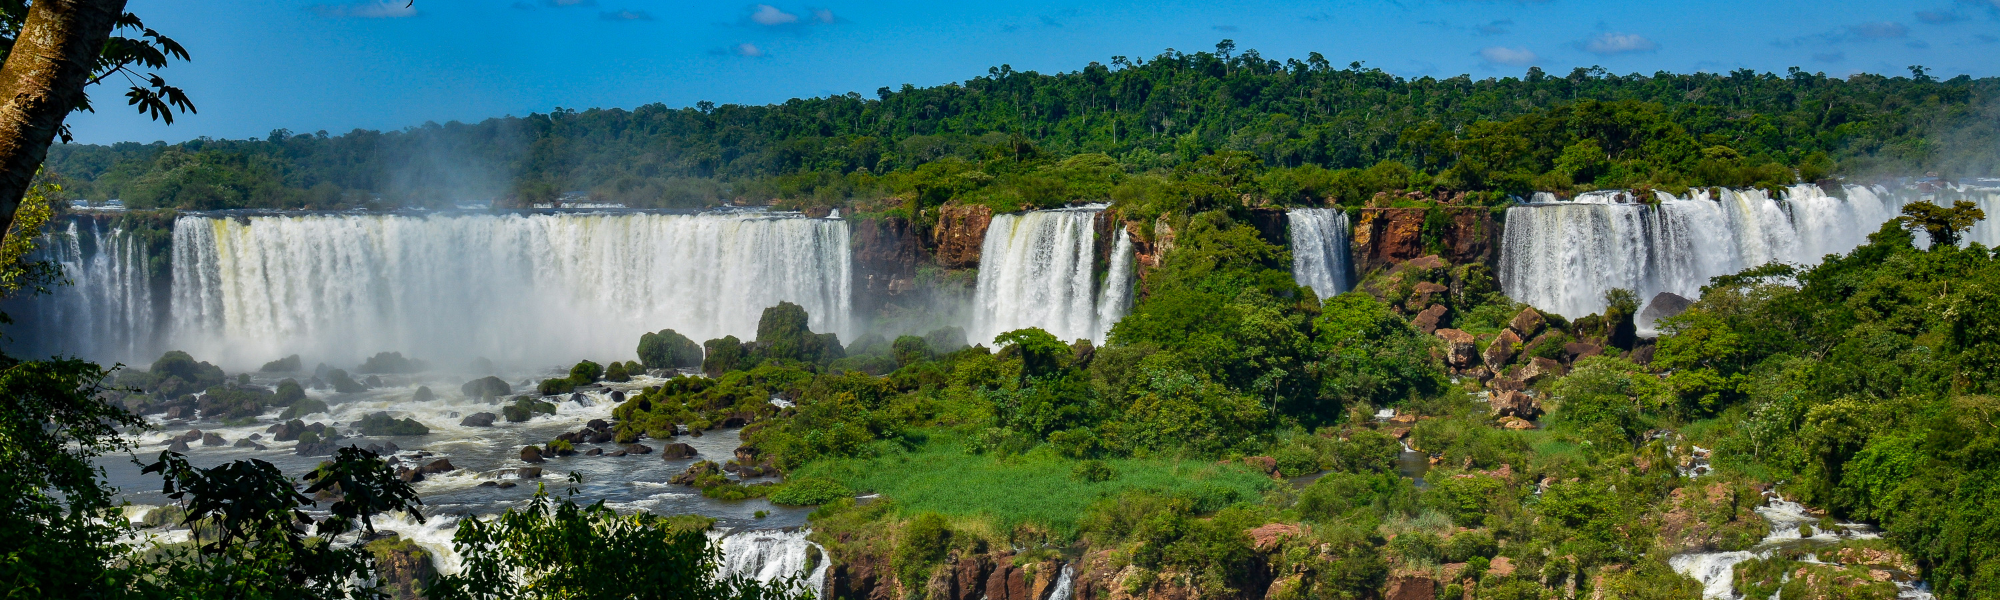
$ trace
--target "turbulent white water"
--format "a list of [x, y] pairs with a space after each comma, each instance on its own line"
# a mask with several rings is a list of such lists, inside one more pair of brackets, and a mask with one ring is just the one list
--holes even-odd
[[1287, 217], [1293, 261], [1293, 274], [1298, 285], [1309, 287], [1323, 300], [1347, 291], [1353, 287], [1349, 277], [1351, 269], [1350, 228], [1345, 212], [1338, 209], [1294, 209], [1289, 212]]
[[[75, 318], [54, 322], [88, 324], [55, 333], [62, 346], [90, 359], [148, 361], [166, 349], [184, 349], [205, 360], [240, 369], [297, 352], [311, 362], [349, 364], [381, 350], [454, 363], [482, 356], [504, 363], [536, 366], [584, 359], [631, 359], [638, 334], [670, 327], [698, 341], [726, 335], [752, 336], [762, 310], [785, 300], [803, 305], [814, 328], [850, 338], [851, 276], [848, 224], [840, 220], [754, 214], [478, 214], [183, 217], [174, 224], [168, 315], [157, 317], [142, 272], [147, 258], [127, 244], [91, 254], [58, 249], [57, 256], [76, 256], [81, 265], [70, 269], [77, 286], [63, 297], [83, 296]], [[142, 334], [154, 328], [159, 320], [160, 340]]]
[[1643, 303], [1662, 291], [1695, 298], [1710, 278], [1773, 262], [1815, 265], [1827, 254], [1848, 252], [1895, 215], [1906, 199], [1861, 186], [1846, 186], [1843, 198], [1828, 195], [1814, 185], [1793, 186], [1774, 200], [1761, 190], [1693, 190], [1687, 198], [1659, 193], [1655, 207], [1621, 193], [1591, 193], [1567, 202], [1541, 202], [1508, 210], [1499, 266], [1502, 287], [1509, 297], [1570, 318], [1603, 311], [1605, 291], [1614, 288], [1635, 289]]
[[[1754, 558], [1767, 558], [1784, 546], [1808, 542], [1831, 545], [1844, 540], [1876, 539], [1880, 536], [1865, 524], [1841, 523], [1834, 529], [1814, 528], [1814, 535], [1809, 538], [1801, 536], [1800, 525], [1817, 525], [1821, 519], [1810, 514], [1804, 505], [1770, 494], [1766, 505], [1753, 509], [1770, 524], [1770, 532], [1750, 551], [1698, 552], [1679, 554], [1669, 558], [1669, 566], [1677, 572], [1701, 582], [1704, 600], [1736, 600], [1741, 597], [1734, 588], [1734, 566]], [[1897, 580], [1898, 598], [1908, 600], [1932, 600], [1932, 596], [1923, 582], [1909, 582]]]
[[830, 562], [822, 548], [806, 539], [810, 531], [752, 530], [725, 534], [717, 542], [721, 547], [723, 562], [720, 576], [741, 576], [767, 583], [795, 577], [799, 585], [813, 592], [815, 598], [824, 597], [826, 577]]
[[984, 239], [974, 303], [974, 321], [969, 333], [974, 343], [989, 343], [999, 333], [1036, 326], [1064, 340], [1089, 339], [1101, 343], [1113, 322], [1122, 317], [1130, 303], [1132, 246], [1120, 229], [1103, 291], [1098, 289], [1095, 276], [1096, 240], [1092, 223], [1104, 206], [1093, 206], [993, 216]]

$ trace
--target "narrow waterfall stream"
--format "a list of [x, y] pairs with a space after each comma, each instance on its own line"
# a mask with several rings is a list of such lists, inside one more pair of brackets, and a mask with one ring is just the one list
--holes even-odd
[[1288, 212], [1287, 217], [1293, 261], [1294, 278], [1298, 285], [1309, 287], [1323, 300], [1352, 289], [1351, 272], [1350, 226], [1344, 210], [1336, 209], [1295, 209]]

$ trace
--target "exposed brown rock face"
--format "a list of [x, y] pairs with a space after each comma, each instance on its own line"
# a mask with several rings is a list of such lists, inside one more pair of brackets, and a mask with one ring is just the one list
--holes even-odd
[[1446, 345], [1446, 362], [1455, 371], [1461, 371], [1476, 365], [1479, 357], [1475, 337], [1459, 329], [1436, 329], [1435, 335], [1444, 341]]
[[1435, 332], [1440, 322], [1448, 312], [1445, 306], [1433, 304], [1417, 314], [1412, 320], [1412, 324], [1422, 332], [1428, 334]]
[[933, 236], [936, 246], [935, 258], [939, 266], [946, 268], [975, 268], [979, 265], [981, 250], [986, 232], [992, 218], [992, 209], [981, 205], [951, 205], [940, 208], [939, 217]]
[[1257, 208], [1250, 211], [1249, 223], [1258, 229], [1262, 238], [1267, 242], [1280, 247], [1287, 247], [1289, 238], [1289, 224], [1287, 220], [1287, 212], [1281, 209], [1263, 208]]
[[1493, 416], [1511, 416], [1531, 420], [1538, 418], [1542, 412], [1539, 402], [1533, 398], [1519, 391], [1495, 391], [1490, 398], [1490, 404]]
[[1485, 364], [1497, 371], [1506, 365], [1511, 359], [1523, 340], [1510, 330], [1503, 330], [1489, 345], [1484, 355]]
[[916, 228], [906, 219], [898, 216], [852, 222], [852, 241], [854, 273], [857, 285], [857, 310], [871, 311], [887, 298], [913, 290], [916, 267], [922, 258], [922, 241]]
[[1531, 339], [1540, 331], [1544, 323], [1544, 318], [1532, 308], [1526, 308], [1510, 321], [1509, 329], [1520, 339]]
[[1500, 236], [1500, 227], [1488, 210], [1478, 207], [1434, 207], [1430, 208], [1359, 208], [1352, 235], [1356, 273], [1364, 274], [1375, 269], [1397, 264], [1429, 253], [1423, 229], [1429, 210], [1448, 211], [1447, 225], [1435, 233], [1445, 261], [1455, 264], [1490, 262], [1494, 257]]
[[1436, 580], [1429, 577], [1419, 576], [1402, 576], [1390, 581], [1385, 600], [1433, 600], [1437, 598], [1441, 587]]

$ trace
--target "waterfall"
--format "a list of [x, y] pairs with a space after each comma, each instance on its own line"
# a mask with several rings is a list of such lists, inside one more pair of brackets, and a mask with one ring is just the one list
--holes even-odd
[[1539, 202], [1508, 209], [1498, 273], [1503, 290], [1516, 300], [1572, 318], [1604, 310], [1603, 292], [1615, 287], [1635, 290], [1643, 303], [1662, 291], [1693, 298], [1711, 278], [1776, 261], [1811, 267], [1826, 255], [1848, 252], [1895, 215], [1904, 201], [1861, 186], [1847, 186], [1839, 198], [1811, 185], [1797, 185], [1774, 199], [1762, 190], [1692, 190], [1686, 198], [1659, 193], [1653, 205], [1622, 193], [1591, 193], [1568, 202]]
[[1296, 209], [1289, 211], [1287, 219], [1293, 257], [1293, 274], [1298, 285], [1312, 288], [1322, 301], [1349, 290], [1353, 286], [1348, 276], [1351, 270], [1350, 227], [1344, 211], [1337, 209]]
[[[314, 361], [346, 363], [379, 351], [399, 351], [451, 367], [480, 355], [507, 364], [540, 367], [585, 358], [627, 360], [641, 333], [670, 327], [698, 341], [728, 335], [753, 336], [763, 309], [786, 300], [805, 307], [814, 330], [852, 338], [849, 229], [844, 221], [758, 213], [686, 214], [459, 214], [407, 215], [183, 216], [173, 224], [170, 295], [157, 318], [144, 276], [144, 250], [113, 232], [95, 253], [74, 245], [55, 249], [77, 284], [63, 294], [91, 298], [53, 321], [38, 313], [36, 322], [94, 324], [47, 334], [42, 344], [63, 344], [85, 358], [149, 361], [166, 349], [179, 349], [238, 369], [297, 352]], [[147, 339], [155, 320], [162, 339]], [[105, 348], [108, 339], [124, 347]]]
[[1074, 594], [1074, 567], [1069, 564], [1064, 564], [1060, 570], [1060, 574], [1047, 600], [1071, 600]]
[[976, 342], [988, 342], [1003, 332], [1036, 326], [1064, 340], [1091, 339], [1101, 343], [1110, 325], [1123, 316], [1130, 297], [1131, 243], [1122, 232], [1114, 242], [1114, 254], [1101, 299], [1095, 283], [1095, 238], [1093, 224], [1103, 205], [993, 216], [984, 238], [974, 302], [974, 319], [970, 337]]
[[815, 598], [823, 598], [830, 561], [823, 548], [807, 540], [809, 531], [752, 530], [725, 534], [717, 542], [721, 549], [722, 563], [718, 576], [739, 576], [767, 583], [790, 577], [803, 577], [797, 583], [813, 592]]
[[18, 318], [11, 349], [28, 356], [68, 355], [139, 364], [150, 363], [159, 354], [152, 351], [155, 322], [154, 295], [148, 270], [150, 261], [145, 245], [123, 230], [106, 228], [94, 219], [71, 219], [62, 230], [40, 238], [37, 251], [38, 259], [56, 263], [73, 285], [52, 287], [49, 293], [9, 303], [8, 311]]

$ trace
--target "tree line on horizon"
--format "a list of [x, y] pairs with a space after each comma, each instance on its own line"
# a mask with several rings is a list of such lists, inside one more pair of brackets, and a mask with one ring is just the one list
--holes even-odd
[[263, 139], [54, 146], [45, 173], [82, 199], [122, 199], [128, 207], [177, 209], [411, 207], [486, 204], [520, 206], [581, 198], [638, 207], [702, 208], [731, 202], [881, 211], [928, 207], [955, 200], [1015, 210], [1124, 195], [1171, 194], [1203, 158], [1232, 166], [1243, 181], [1236, 191], [1277, 205], [1358, 204], [1379, 192], [1470, 193], [1474, 201], [1602, 188], [1771, 187], [1835, 176], [1989, 175], [2000, 171], [2000, 78], [1936, 78], [1917, 66], [1906, 76], [1859, 74], [1843, 79], [1803, 71], [1620, 75], [1593, 66], [1557, 76], [1532, 67], [1520, 78], [1404, 78], [1355, 62], [1339, 69], [1318, 54], [1278, 61], [1223, 41], [1214, 52], [1165, 52], [1146, 60], [1119, 56], [1072, 72], [1045, 74], [1002, 66], [965, 82], [792, 100], [770, 106], [715, 104], [574, 110], [335, 135], [276, 130]]

